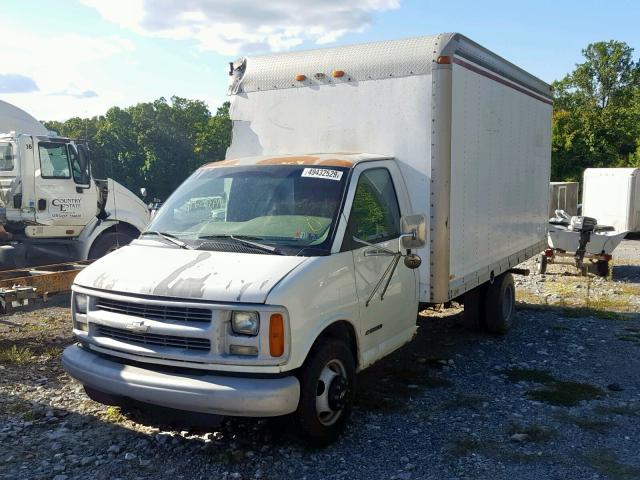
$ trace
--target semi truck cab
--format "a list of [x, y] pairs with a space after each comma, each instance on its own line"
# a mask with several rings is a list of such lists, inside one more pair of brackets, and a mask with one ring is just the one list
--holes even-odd
[[0, 136], [0, 222], [11, 236], [0, 251], [0, 266], [9, 268], [99, 257], [120, 244], [126, 243], [137, 236], [146, 225], [149, 217], [148, 208], [135, 195], [111, 179], [99, 180], [92, 177], [88, 151], [85, 145], [62, 137], [11, 132]]

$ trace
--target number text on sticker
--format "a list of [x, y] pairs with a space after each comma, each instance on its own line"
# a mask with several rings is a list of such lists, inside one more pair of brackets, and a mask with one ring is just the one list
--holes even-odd
[[301, 175], [302, 177], [319, 178], [340, 181], [343, 173], [342, 171], [329, 169], [319, 168], [304, 168], [304, 169]]

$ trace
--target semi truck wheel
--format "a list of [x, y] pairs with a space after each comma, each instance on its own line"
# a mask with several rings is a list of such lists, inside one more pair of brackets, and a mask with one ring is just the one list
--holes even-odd
[[548, 259], [546, 255], [545, 254], [541, 254], [538, 259], [536, 263], [537, 263], [537, 273], [540, 274], [545, 274], [547, 270], [548, 263]]
[[313, 347], [298, 376], [300, 383], [300, 398], [297, 410], [293, 414], [293, 422], [297, 435], [304, 441], [310, 445], [319, 447], [327, 445], [335, 441], [344, 429], [350, 415], [355, 396], [356, 380], [355, 360], [351, 351], [345, 342], [331, 337], [324, 337]]
[[107, 233], [101, 234], [94, 242], [90, 249], [89, 255], [89, 259], [97, 259], [115, 250], [120, 247], [129, 243], [134, 239], [127, 232], [108, 232]]
[[495, 278], [493, 283], [488, 283], [485, 302], [486, 327], [488, 332], [501, 334], [506, 333], [512, 325], [515, 314], [515, 288], [512, 273], [505, 273]]
[[609, 261], [605, 260], [598, 260], [596, 264], [596, 272], [598, 276], [603, 277], [607, 277], [609, 273]]

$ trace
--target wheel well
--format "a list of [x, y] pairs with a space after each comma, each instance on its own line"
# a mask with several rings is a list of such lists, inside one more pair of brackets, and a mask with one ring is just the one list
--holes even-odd
[[341, 320], [333, 323], [324, 329], [315, 341], [314, 344], [319, 342], [324, 337], [330, 337], [346, 341], [353, 355], [356, 366], [359, 366], [359, 359], [356, 333], [352, 324], [345, 320]]
[[120, 222], [106, 229], [99, 234], [97, 238], [106, 233], [115, 233], [120, 232], [125, 233], [133, 237], [133, 238], [137, 238], [140, 234], [140, 232], [137, 228], [130, 224], [125, 222]]

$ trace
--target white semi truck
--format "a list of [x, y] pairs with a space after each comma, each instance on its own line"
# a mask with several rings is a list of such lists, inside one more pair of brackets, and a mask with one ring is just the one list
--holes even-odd
[[119, 404], [127, 398], [181, 410], [225, 415], [266, 417], [288, 415], [299, 436], [318, 446], [333, 441], [345, 427], [354, 399], [357, 373], [414, 338], [417, 314], [422, 306], [464, 300], [466, 319], [493, 332], [505, 332], [514, 319], [514, 286], [511, 269], [546, 248], [552, 104], [550, 86], [460, 34], [445, 34], [402, 40], [245, 58], [231, 65], [233, 138], [226, 160], [201, 167], [174, 192], [139, 239], [90, 265], [75, 278], [72, 302], [73, 330], [78, 342], [64, 351], [63, 366], [98, 402]]
[[48, 131], [32, 116], [10, 104], [0, 101], [0, 133], [0, 153], [0, 270], [97, 258], [137, 237], [149, 222], [149, 211], [145, 204], [131, 192], [112, 179], [102, 180], [93, 178], [86, 146]]

